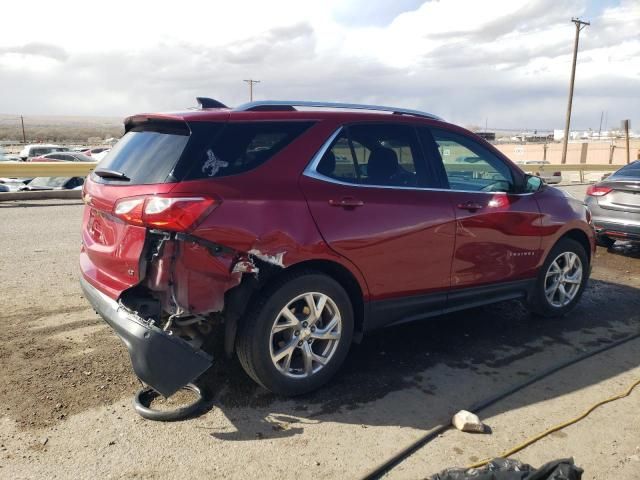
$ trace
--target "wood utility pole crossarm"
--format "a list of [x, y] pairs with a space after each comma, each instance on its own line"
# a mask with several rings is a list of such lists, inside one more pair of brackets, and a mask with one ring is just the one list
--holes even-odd
[[577, 18], [572, 18], [572, 22], [574, 23], [576, 28], [573, 55], [572, 69], [570, 83], [569, 95], [567, 108], [563, 142], [563, 146], [561, 163], [564, 164], [566, 163], [567, 148], [570, 124], [574, 88], [577, 57], [579, 42], [579, 35], [581, 30], [590, 24], [590, 22], [583, 21]]
[[253, 85], [261, 82], [259, 80], [247, 79], [243, 80], [243, 81], [249, 84], [250, 101], [253, 101]]

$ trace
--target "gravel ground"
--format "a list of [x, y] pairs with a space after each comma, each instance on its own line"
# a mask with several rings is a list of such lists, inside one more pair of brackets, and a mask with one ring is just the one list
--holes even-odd
[[[295, 400], [282, 399], [254, 386], [234, 361], [220, 360], [207, 376], [206, 383], [215, 394], [215, 406], [203, 416], [184, 422], [165, 424], [143, 420], [131, 410], [131, 397], [140, 385], [132, 374], [124, 347], [83, 300], [76, 278], [81, 206], [78, 201], [0, 202], [0, 280], [3, 308], [0, 321], [5, 331], [0, 346], [0, 478], [189, 478], [196, 477], [263, 478], [360, 477], [379, 462], [448, 419], [456, 411], [559, 362], [637, 332], [640, 322], [640, 249], [623, 245], [609, 252], [599, 248], [590, 285], [576, 311], [562, 320], [548, 321], [529, 316], [516, 301], [459, 313], [370, 335], [361, 345], [354, 347], [341, 373], [328, 387]], [[422, 478], [450, 466], [463, 466], [488, 456], [494, 456], [528, 437], [581, 412], [586, 407], [621, 390], [640, 376], [640, 341], [633, 341], [557, 374], [493, 406], [481, 415], [492, 429], [492, 435], [472, 435], [450, 430], [411, 456], [388, 475], [393, 478]], [[555, 458], [573, 456], [585, 470], [584, 479], [635, 479], [640, 477], [640, 389], [621, 401], [605, 405], [578, 424], [562, 430], [515, 455], [536, 466]], [[577, 197], [585, 187], [569, 187]]]

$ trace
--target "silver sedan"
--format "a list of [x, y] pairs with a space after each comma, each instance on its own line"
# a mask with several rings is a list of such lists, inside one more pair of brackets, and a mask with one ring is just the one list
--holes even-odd
[[611, 247], [617, 239], [640, 241], [640, 159], [623, 167], [602, 181], [590, 186], [587, 190], [585, 201], [592, 215], [592, 220], [596, 230], [598, 243], [602, 246]]

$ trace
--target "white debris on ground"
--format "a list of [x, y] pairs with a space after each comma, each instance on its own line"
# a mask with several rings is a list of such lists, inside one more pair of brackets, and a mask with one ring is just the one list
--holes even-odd
[[461, 410], [453, 416], [452, 420], [452, 424], [459, 430], [465, 432], [480, 433], [484, 433], [486, 429], [484, 424], [481, 421], [478, 416], [470, 412], [465, 410]]

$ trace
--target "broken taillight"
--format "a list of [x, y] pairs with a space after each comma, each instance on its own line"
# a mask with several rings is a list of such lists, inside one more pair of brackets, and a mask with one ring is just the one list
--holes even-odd
[[149, 195], [143, 196], [123, 198], [116, 202], [113, 211], [114, 215], [131, 224], [164, 230], [177, 231], [184, 231], [192, 228], [220, 202], [210, 197], [200, 196]]
[[592, 185], [590, 185], [587, 189], [586, 194], [590, 196], [603, 196], [607, 194], [612, 191], [612, 188], [604, 186]]

